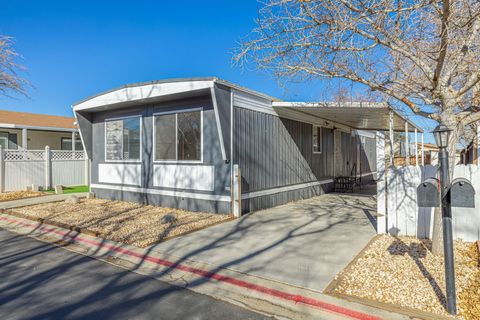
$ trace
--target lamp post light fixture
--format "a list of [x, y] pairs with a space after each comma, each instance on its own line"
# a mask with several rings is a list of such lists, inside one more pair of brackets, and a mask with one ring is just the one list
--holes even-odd
[[440, 190], [442, 214], [442, 221], [444, 244], [445, 275], [446, 281], [446, 287], [447, 309], [449, 313], [453, 315], [456, 314], [456, 297], [455, 282], [454, 257], [452, 227], [452, 214], [451, 205], [446, 196], [450, 187], [449, 162], [449, 155], [447, 149], [450, 133], [452, 130], [443, 125], [439, 125], [434, 129], [433, 133], [436, 143], [439, 148], [439, 173], [441, 192]]
[[443, 125], [440, 125], [436, 127], [432, 133], [433, 133], [436, 143], [439, 148], [445, 148], [449, 145], [448, 144], [450, 133], [452, 130]]

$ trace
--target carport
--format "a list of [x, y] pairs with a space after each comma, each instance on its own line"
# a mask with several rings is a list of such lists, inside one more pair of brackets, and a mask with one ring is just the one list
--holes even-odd
[[[377, 172], [376, 176], [377, 186], [377, 229], [378, 233], [384, 233], [386, 229], [386, 202], [384, 190], [386, 190], [386, 175], [385, 132], [388, 132], [389, 139], [389, 165], [394, 166], [394, 132], [405, 132], [405, 147], [410, 145], [409, 137], [412, 132], [414, 135], [414, 154], [417, 165], [419, 162], [419, 153], [420, 157], [421, 165], [424, 165], [424, 139], [423, 130], [410, 120], [397, 111], [387, 103], [382, 102], [374, 103], [370, 102], [334, 103], [277, 102], [273, 102], [273, 107], [280, 117], [286, 117], [303, 121], [307, 121], [313, 117], [324, 120], [326, 123], [331, 122], [338, 126], [344, 126], [344, 129], [351, 130], [353, 129], [374, 132], [376, 140], [376, 158]], [[406, 147], [406, 164], [410, 165], [410, 148]], [[418, 153], [418, 133], [420, 133], [421, 147], [421, 151]], [[335, 148], [334, 162], [338, 164], [337, 156], [341, 156]]]

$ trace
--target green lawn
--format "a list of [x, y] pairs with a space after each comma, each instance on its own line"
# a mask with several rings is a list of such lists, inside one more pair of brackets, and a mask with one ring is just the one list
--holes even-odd
[[[89, 186], [82, 185], [84, 186], [80, 186], [64, 187], [63, 189], [63, 193], [66, 194], [72, 193], [89, 192]], [[54, 188], [46, 191], [48, 193], [54, 194], [55, 192]]]

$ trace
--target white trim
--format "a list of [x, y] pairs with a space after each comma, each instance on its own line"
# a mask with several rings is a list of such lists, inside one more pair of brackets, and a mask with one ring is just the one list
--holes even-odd
[[[86, 159], [90, 159], [89, 158], [87, 150], [83, 136], [82, 132], [80, 129], [78, 130], [80, 138], [82, 144], [83, 150], [85, 154]], [[75, 112], [73, 112], [75, 120], [75, 123], [76, 121], [78, 127], [80, 128], [80, 126], [78, 120], [77, 113]], [[91, 152], [93, 153], [93, 146], [91, 146], [92, 148]], [[71, 107], [73, 111], [73, 104]]]
[[225, 161], [227, 160], [225, 147], [223, 139], [222, 130], [219, 116], [217, 100], [216, 99], [214, 86], [213, 85], [210, 89], [211, 93], [213, 106], [217, 128], [218, 133], [220, 142], [221, 151], [223, 160]]
[[[195, 107], [197, 108], [192, 108], [159, 112], [153, 113], [153, 124], [152, 122], [153, 130], [153, 145], [152, 160], [154, 164], [203, 164], [204, 156], [204, 107]], [[200, 111], [200, 115], [201, 143], [201, 160], [178, 160], [178, 113], [192, 112], [193, 111]], [[175, 114], [175, 160], [156, 160], [156, 133], [155, 116], [168, 115], [169, 114]]]
[[138, 163], [99, 163], [98, 166], [98, 181], [101, 183], [116, 183], [125, 185], [142, 186], [142, 164]]
[[[322, 127], [317, 125], [313, 125], [312, 128], [312, 153], [315, 154], [322, 154], [323, 148], [323, 138]], [[319, 137], [316, 139], [319, 139], [319, 143], [320, 151], [315, 151], [315, 146], [313, 143], [313, 138], [315, 134], [316, 129], [321, 129], [316, 132], [319, 132]]]
[[267, 114], [278, 116], [277, 112], [273, 109], [271, 100], [246, 92], [241, 92], [238, 91], [234, 92], [233, 101], [234, 106], [237, 107], [251, 110]]
[[207, 194], [187, 192], [180, 191], [164, 190], [153, 189], [136, 187], [124, 186], [120, 185], [98, 184], [91, 184], [90, 187], [92, 188], [114, 190], [130, 192], [144, 193], [156, 195], [172, 196], [173, 197], [188, 198], [202, 200], [230, 202], [231, 198], [230, 196], [218, 195]]
[[374, 132], [370, 132], [365, 130], [357, 130], [359, 129], [355, 130], [356, 134], [359, 136], [370, 138], [376, 138], [376, 136]]
[[212, 191], [213, 193], [215, 185], [215, 167], [212, 165], [192, 165], [184, 164], [180, 165], [174, 164], [155, 164], [153, 167], [153, 173], [152, 182], [154, 187], [165, 188], [179, 190]]
[[[137, 115], [127, 116], [122, 117], [106, 118], [104, 121], [104, 161], [107, 163], [142, 163], [143, 155], [143, 118], [142, 114]], [[140, 148], [139, 153], [140, 159], [114, 160], [107, 160], [107, 135], [106, 131], [107, 127], [106, 123], [110, 121], [117, 121], [131, 118], [138, 118], [140, 123]], [[122, 158], [124, 153], [123, 150], [123, 131], [122, 134]]]
[[372, 171], [374, 172], [365, 173], [358, 175], [361, 177], [363, 177], [371, 175], [374, 175], [378, 172], [376, 171]]
[[325, 180], [305, 183], [286, 186], [258, 191], [243, 193], [242, 196], [242, 200], [247, 199], [259, 197], [290, 191], [301, 189], [309, 187], [321, 185], [331, 183], [333, 183], [333, 179], [327, 179]]
[[104, 106], [137, 101], [141, 101], [146, 103], [150, 100], [164, 96], [200, 90], [205, 90], [213, 86], [213, 80], [192, 81], [167, 82], [163, 83], [152, 83], [129, 87], [125, 87], [104, 93], [82, 102], [74, 105], [74, 111], [86, 110]]
[[79, 131], [78, 128], [64, 128], [58, 127], [38, 126], [22, 125], [18, 124], [0, 123], [0, 128], [19, 129], [27, 129], [45, 131], [57, 131], [66, 132]]

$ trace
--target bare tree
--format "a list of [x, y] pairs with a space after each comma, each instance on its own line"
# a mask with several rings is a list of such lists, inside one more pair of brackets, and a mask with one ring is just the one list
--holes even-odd
[[[465, 128], [480, 120], [480, 105], [473, 103], [480, 98], [475, 89], [480, 84], [480, 1], [476, 0], [265, 0], [260, 9], [255, 29], [240, 45], [233, 59], [244, 65], [253, 64], [256, 68], [271, 71], [278, 79], [300, 81], [322, 78], [336, 78], [362, 85], [371, 90], [381, 93], [406, 109], [410, 109], [413, 113], [442, 123], [453, 131], [449, 143], [450, 163], [453, 167], [457, 144]], [[434, 235], [434, 243], [439, 239], [437, 230]]]
[[24, 70], [24, 67], [17, 63], [19, 56], [17, 52], [13, 48], [13, 39], [12, 37], [0, 35], [0, 95], [7, 96], [12, 93], [19, 93], [26, 96], [26, 87], [29, 83], [19, 75], [19, 72]]
[[253, 62], [257, 68], [272, 71], [279, 79], [306, 80], [314, 78], [339, 78], [358, 83], [396, 100], [416, 114], [440, 122], [454, 131], [449, 146], [450, 155], [454, 157], [457, 142], [465, 126], [480, 120], [479, 106], [473, 105], [474, 87], [480, 82], [480, 0], [420, 0], [416, 1], [380, 0], [267, 0], [260, 9], [256, 27], [248, 38], [242, 42], [234, 58], [237, 62], [248, 63]]

